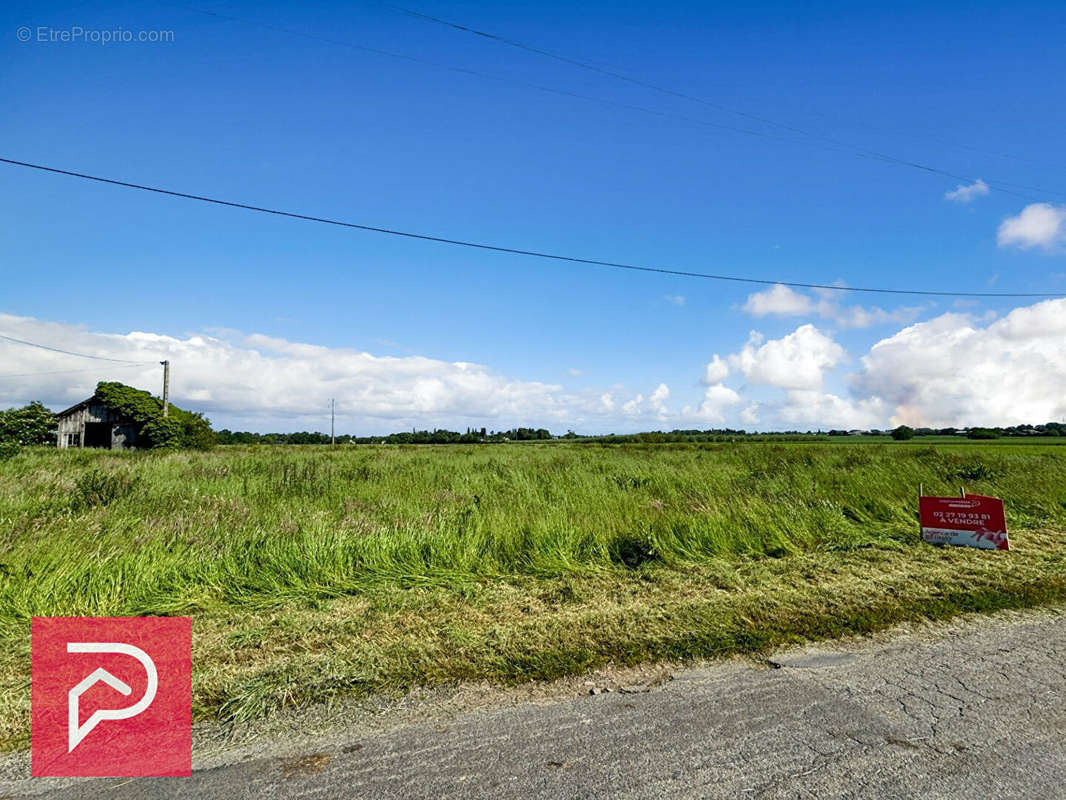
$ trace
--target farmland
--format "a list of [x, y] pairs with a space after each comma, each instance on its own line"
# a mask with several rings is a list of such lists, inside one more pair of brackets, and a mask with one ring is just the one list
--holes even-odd
[[[29, 735], [29, 619], [36, 615], [192, 615], [194, 716], [230, 724], [257, 718], [288, 705], [465, 680], [508, 683], [575, 673], [606, 663], [711, 657], [758, 650], [800, 639], [875, 630], [900, 621], [1066, 601], [1066, 448], [1045, 443], [771, 443], [636, 445], [538, 443], [491, 446], [224, 447], [205, 452], [128, 453], [30, 448], [0, 464], [0, 745], [24, 747]], [[1014, 550], [1008, 554], [933, 548], [920, 543], [914, 516], [919, 483], [930, 493], [957, 493], [959, 489], [1004, 497]]]

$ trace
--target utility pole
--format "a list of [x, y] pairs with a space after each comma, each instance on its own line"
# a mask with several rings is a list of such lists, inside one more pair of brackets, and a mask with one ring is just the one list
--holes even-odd
[[159, 363], [164, 366], [163, 389], [162, 401], [163, 407], [163, 416], [168, 417], [169, 397], [169, 360], [164, 360]]
[[335, 398], [331, 398], [331, 445], [335, 444], [334, 428], [335, 418]]

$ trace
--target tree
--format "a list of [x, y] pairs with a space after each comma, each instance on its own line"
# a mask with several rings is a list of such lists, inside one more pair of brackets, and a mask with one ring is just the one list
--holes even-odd
[[143, 436], [150, 448], [188, 448], [207, 449], [215, 445], [215, 435], [208, 420], [201, 414], [183, 410], [168, 403], [168, 416], [164, 417], [162, 413], [162, 401], [146, 391], [136, 389], [117, 382], [99, 382], [95, 393], [105, 405], [123, 415], [132, 419], [138, 428], [138, 435]]
[[23, 407], [0, 411], [0, 441], [22, 445], [55, 444], [56, 424], [54, 415], [40, 402], [35, 401]]
[[899, 441], [912, 439], [915, 434], [914, 430], [908, 426], [904, 425], [900, 425], [892, 431], [891, 435], [893, 439]]

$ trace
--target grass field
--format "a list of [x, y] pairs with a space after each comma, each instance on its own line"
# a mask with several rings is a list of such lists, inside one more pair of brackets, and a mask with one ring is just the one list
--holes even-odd
[[[694, 658], [755, 651], [799, 639], [873, 630], [904, 620], [945, 617], [963, 611], [1035, 605], [1066, 600], [1066, 448], [997, 442], [946, 444], [753, 444], [603, 446], [559, 443], [491, 446], [227, 447], [208, 452], [124, 453], [30, 449], [0, 464], [0, 746], [25, 746], [29, 732], [29, 619], [35, 615], [192, 615], [194, 717], [228, 723], [258, 718], [286, 705], [470, 679], [510, 682], [557, 677], [611, 662]], [[1014, 551], [1007, 553], [926, 547], [919, 540], [915, 517], [918, 483], [929, 493], [957, 493], [960, 488], [1005, 498]]]

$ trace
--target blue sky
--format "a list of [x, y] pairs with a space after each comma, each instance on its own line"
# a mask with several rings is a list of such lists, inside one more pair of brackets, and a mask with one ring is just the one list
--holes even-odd
[[[57, 4], [49, 9], [15, 1], [0, 8], [0, 155], [98, 175], [372, 225], [611, 260], [784, 280], [952, 290], [1066, 292], [1066, 267], [1056, 220], [1066, 198], [1062, 56], [1066, 14], [1058, 3], [812, 4], [420, 3], [410, 8], [596, 64], [726, 107], [807, 131], [805, 136], [627, 83], [368, 3]], [[463, 398], [390, 408], [356, 401], [343, 381], [307, 395], [281, 375], [258, 389], [278, 395], [279, 414], [211, 390], [211, 372], [193, 373], [175, 356], [175, 397], [231, 427], [314, 428], [323, 397], [336, 395], [351, 428], [378, 432], [412, 424], [545, 424], [596, 431], [741, 424], [740, 412], [758, 402], [748, 428], [899, 421], [910, 400], [872, 392], [860, 358], [909, 324], [965, 312], [948, 323], [988, 339], [987, 326], [1036, 300], [999, 300], [961, 306], [906, 297], [841, 296], [841, 305], [880, 306], [879, 321], [853, 328], [843, 312], [805, 310], [754, 315], [748, 298], [758, 287], [635, 273], [466, 250], [212, 207], [3, 166], [0, 170], [0, 311], [10, 316], [0, 332], [100, 354], [129, 355], [87, 335], [157, 334], [161, 355], [199, 335], [249, 349], [249, 335], [396, 360], [396, 368], [471, 362], [501, 382], [559, 387], [551, 406], [492, 401], [465, 415]], [[877, 411], [798, 415], [786, 381], [756, 383], [739, 356], [753, 329], [766, 341], [781, 341], [807, 323], [839, 347], [810, 386], [852, 404], [880, 398]], [[97, 376], [79, 372], [66, 379], [0, 379], [0, 402], [72, 402]], [[39, 30], [73, 28], [173, 31], [173, 42], [38, 42]], [[0, 375], [91, 368], [93, 363], [8, 345], [0, 349]], [[960, 181], [854, 154], [875, 150], [1019, 192], [990, 191], [965, 203], [944, 198]], [[720, 414], [696, 414], [708, 388], [705, 366], [715, 354], [738, 356], [721, 383], [739, 396]], [[1007, 399], [983, 411], [990, 423], [1061, 410], [1050, 384], [1044, 402], [1018, 407]], [[1051, 221], [1012, 240], [996, 232], [1035, 203]], [[529, 83], [663, 112], [661, 117], [515, 85]], [[493, 81], [365, 51], [376, 48], [499, 77]], [[939, 420], [968, 408], [962, 400], [954, 409], [920, 408], [907, 420]], [[670, 404], [649, 407], [646, 400], [665, 383]], [[699, 125], [697, 121], [775, 134], [759, 136]], [[582, 402], [608, 393], [613, 401], [592, 412]], [[639, 394], [643, 400], [628, 415], [619, 408]], [[17, 41], [21, 25], [34, 32], [29, 43]]]

